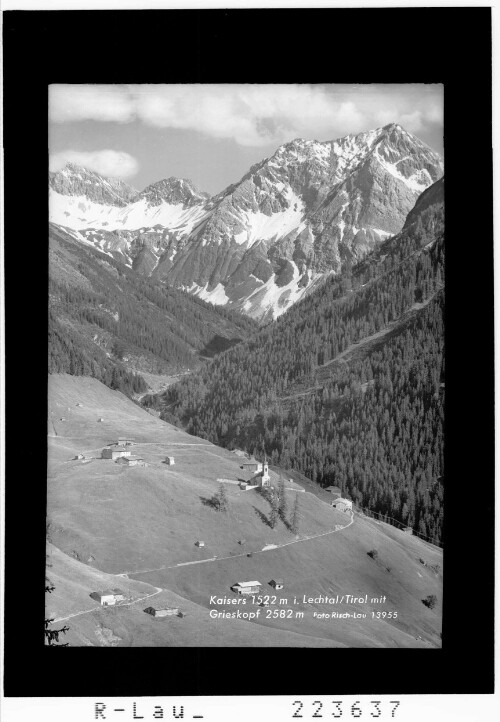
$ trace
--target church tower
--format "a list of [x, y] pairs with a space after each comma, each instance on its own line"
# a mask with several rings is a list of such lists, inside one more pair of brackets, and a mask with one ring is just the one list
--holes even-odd
[[270, 477], [268, 469], [267, 455], [265, 457], [263, 465], [263, 469], [261, 473], [262, 478], [262, 482], [261, 483], [263, 487], [270, 486]]

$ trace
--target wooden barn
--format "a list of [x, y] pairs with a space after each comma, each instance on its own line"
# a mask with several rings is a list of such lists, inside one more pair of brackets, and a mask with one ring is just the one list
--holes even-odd
[[327, 486], [325, 490], [338, 497], [342, 496], [341, 495], [341, 489], [337, 486]]
[[143, 611], [148, 614], [154, 617], [179, 616], [180, 616], [180, 612], [179, 608], [169, 608], [157, 609], [153, 607], [148, 607]]
[[133, 466], [144, 465], [144, 460], [140, 457], [136, 455], [129, 454], [128, 456], [123, 455], [123, 456], [117, 459], [117, 463], [120, 463], [127, 466]]
[[284, 583], [283, 579], [272, 579], [269, 583], [269, 585], [278, 590], [283, 589], [284, 585]]

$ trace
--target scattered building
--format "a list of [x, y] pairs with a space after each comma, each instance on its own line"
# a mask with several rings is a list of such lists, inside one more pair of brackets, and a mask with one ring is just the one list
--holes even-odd
[[135, 440], [124, 437], [119, 437], [118, 440], [118, 445], [123, 446], [131, 445], [135, 443]]
[[341, 489], [337, 486], [327, 486], [325, 490], [336, 496], [340, 497], [341, 495]]
[[128, 466], [141, 466], [145, 465], [143, 459], [137, 455], [133, 455], [129, 453], [128, 457], [124, 455], [116, 459], [118, 463]]
[[76, 406], [79, 407], [83, 407], [83, 404], [81, 403], [77, 403]]
[[247, 594], [260, 593], [262, 584], [258, 581], [249, 581], [247, 582], [239, 582], [231, 586], [231, 590], [239, 594]]
[[168, 465], [174, 465], [175, 463], [174, 457], [168, 456], [167, 456], [165, 460], [165, 463]]
[[413, 533], [413, 528], [409, 527], [406, 527], [404, 530], [405, 533], [412, 535]]
[[272, 579], [268, 584], [278, 590], [283, 589], [284, 585], [283, 579]]
[[148, 607], [143, 611], [152, 616], [156, 617], [177, 616], [182, 616], [179, 608], [170, 608], [156, 609], [153, 607]]
[[114, 588], [116, 589], [93, 592], [89, 596], [96, 601], [97, 601], [103, 606], [111, 606], [115, 604], [120, 601], [124, 601], [126, 597], [121, 590]]
[[84, 459], [84, 455], [82, 454], [77, 454], [74, 458], [75, 460], [79, 460]]
[[234, 449], [233, 452], [235, 454], [238, 456], [242, 457], [246, 457], [248, 455], [243, 450], [239, 449]]
[[131, 455], [131, 452], [124, 446], [115, 445], [110, 447], [104, 448], [102, 451], [101, 458], [110, 459], [118, 459], [118, 458]]
[[238, 542], [238, 544], [243, 545], [246, 543], [246, 539], [240, 539]]
[[[238, 482], [241, 490], [249, 490], [254, 489], [260, 487], [269, 487], [272, 485], [270, 483], [271, 479], [269, 473], [267, 461], [263, 463], [258, 462], [258, 466], [260, 466], [260, 470], [249, 479], [247, 481], [241, 480]], [[245, 464], [243, 468], [247, 468]]]
[[337, 497], [330, 505], [340, 511], [347, 512], [352, 511], [352, 501], [341, 497]]
[[99, 419], [98, 417], [98, 422], [103, 422], [104, 420], [104, 418], [100, 417]]
[[261, 472], [263, 468], [263, 466], [261, 462], [259, 462], [254, 459], [250, 459], [249, 461], [243, 462], [242, 467], [245, 471], [254, 472]]
[[196, 541], [195, 544], [197, 547], [203, 547], [205, 546], [205, 542], [203, 541]]

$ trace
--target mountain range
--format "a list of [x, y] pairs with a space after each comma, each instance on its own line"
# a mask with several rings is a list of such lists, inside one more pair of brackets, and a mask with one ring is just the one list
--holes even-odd
[[109, 179], [72, 164], [50, 175], [50, 220], [82, 243], [91, 246], [142, 275], [186, 291], [202, 299], [240, 311], [262, 322], [275, 319], [332, 275], [360, 260], [387, 238], [400, 232], [421, 193], [443, 176], [443, 158], [396, 123], [385, 127], [327, 142], [298, 139], [281, 146], [273, 155], [250, 168], [240, 181], [212, 197], [196, 188], [188, 179], [167, 178], [138, 191], [123, 182]]

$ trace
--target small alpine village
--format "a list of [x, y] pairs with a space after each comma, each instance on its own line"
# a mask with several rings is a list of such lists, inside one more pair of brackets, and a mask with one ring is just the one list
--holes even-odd
[[[259, 490], [268, 490], [272, 495], [277, 489], [272, 482], [278, 482], [281, 493], [285, 491], [303, 492], [306, 490], [290, 478], [284, 482], [274, 472], [270, 472], [266, 457], [262, 463], [238, 448], [233, 451], [241, 462], [242, 478], [234, 479], [217, 479], [219, 486], [218, 492], [212, 502], [224, 511], [228, 505], [225, 484], [234, 484], [242, 491]], [[109, 444], [101, 450], [101, 459], [110, 460], [126, 467], [138, 466], [147, 467], [148, 463], [143, 457], [132, 453], [132, 447], [136, 445], [134, 439], [119, 437], [117, 441]], [[89, 596], [102, 606], [112, 606], [130, 602], [129, 597], [119, 588], [91, 592]], [[348, 515], [349, 519], [344, 526], [340, 524], [335, 525], [336, 532], [353, 522], [353, 512], [352, 501], [341, 496], [340, 487], [331, 486], [326, 490], [332, 494], [331, 507]], [[230, 585], [230, 590], [237, 595], [257, 595], [262, 593], [263, 584], [258, 581], [239, 581]], [[143, 611], [153, 617], [184, 616], [178, 608], [156, 608], [148, 605]], [[278, 578], [269, 580], [268, 586], [275, 590], [281, 590], [285, 587], [283, 579]], [[85, 464], [93, 458], [80, 453], [73, 458]], [[168, 467], [175, 465], [175, 457], [166, 455], [163, 463]], [[204, 540], [195, 540], [194, 545], [199, 548], [205, 548]], [[261, 551], [278, 548], [276, 544], [268, 544]], [[269, 602], [265, 599], [258, 604], [262, 606], [269, 606]], [[242, 539], [237, 542], [243, 546], [246, 541]], [[104, 421], [102, 417], [98, 419], [99, 424]], [[233, 599], [228, 603], [233, 603], [240, 600]], [[78, 407], [84, 406], [79, 402]], [[62, 423], [67, 420], [61, 418]]]
[[49, 386], [49, 512], [47, 528], [47, 614], [54, 644], [117, 646], [233, 646], [387, 646], [410, 646], [432, 648], [438, 645], [440, 620], [435, 611], [442, 575], [442, 550], [414, 534], [413, 530], [369, 517], [337, 484], [322, 488], [303, 475], [271, 463], [265, 450], [250, 453], [240, 448], [225, 449], [161, 420], [153, 409], [148, 409], [92, 378], [58, 374], [51, 376]]

